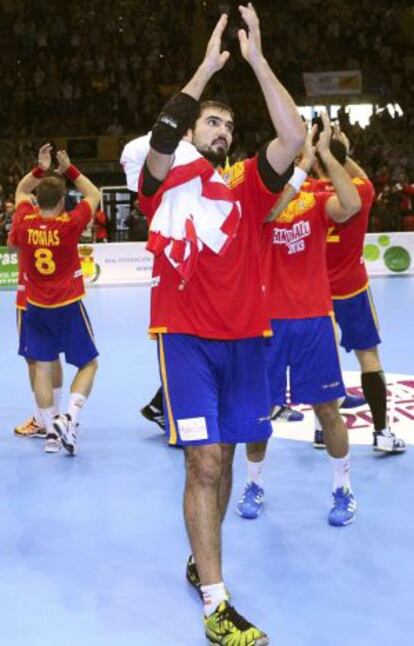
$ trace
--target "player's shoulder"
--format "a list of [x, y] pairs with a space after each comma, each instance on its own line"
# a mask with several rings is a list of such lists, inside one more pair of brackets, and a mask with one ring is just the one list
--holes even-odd
[[39, 216], [36, 207], [28, 200], [23, 200], [18, 203], [15, 209], [13, 216], [13, 220], [23, 220], [23, 219], [27, 220], [34, 219]]
[[73, 218], [71, 214], [73, 212], [64, 212], [54, 218], [53, 219], [54, 222], [58, 222], [65, 223], [71, 222]]
[[288, 205], [278, 218], [278, 221], [287, 223], [292, 222], [299, 217], [309, 215], [317, 204], [318, 198], [316, 193], [305, 191], [300, 191]]
[[249, 165], [249, 160], [243, 160], [235, 162], [234, 164], [225, 167], [224, 169], [220, 170], [220, 174], [223, 179], [228, 186], [232, 189], [242, 183], [245, 179], [248, 171]]
[[367, 177], [361, 177], [357, 176], [352, 178], [352, 183], [358, 188], [365, 188], [370, 190], [372, 189], [373, 191], [373, 184], [369, 178]]
[[370, 183], [370, 182], [368, 179], [360, 177], [353, 177], [352, 180], [353, 184], [357, 186], [363, 186]]
[[363, 202], [369, 204], [373, 199], [375, 195], [375, 190], [373, 185], [370, 179], [365, 177], [353, 177], [352, 181], [354, 185], [357, 189]]

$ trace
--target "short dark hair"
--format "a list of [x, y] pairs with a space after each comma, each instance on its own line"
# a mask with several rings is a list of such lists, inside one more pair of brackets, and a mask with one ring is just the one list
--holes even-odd
[[224, 111], [228, 112], [234, 121], [234, 112], [232, 108], [227, 104], [219, 100], [205, 100], [200, 103], [200, 109], [198, 119], [206, 109], [212, 109], [216, 108], [217, 110]]
[[[337, 139], [332, 138], [330, 142], [330, 151], [333, 156], [342, 166], [345, 164], [347, 156], [347, 150], [345, 144], [341, 141]], [[316, 156], [318, 161], [324, 172], [327, 172], [327, 169], [325, 165], [318, 152], [317, 151]]]
[[41, 180], [36, 189], [37, 202], [41, 209], [52, 209], [56, 207], [59, 202], [65, 195], [65, 183], [63, 179], [56, 176], [48, 176]]

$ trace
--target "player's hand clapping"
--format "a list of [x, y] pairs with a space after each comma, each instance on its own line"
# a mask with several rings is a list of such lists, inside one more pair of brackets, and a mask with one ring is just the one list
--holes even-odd
[[238, 33], [241, 51], [243, 58], [252, 66], [260, 61], [263, 57], [261, 41], [260, 22], [252, 3], [248, 3], [248, 6], [239, 6], [239, 10], [244, 21], [248, 28], [248, 32], [244, 29], [240, 29]]
[[63, 175], [67, 169], [68, 169], [71, 164], [71, 163], [70, 159], [66, 151], [62, 150], [58, 151], [57, 150], [56, 156], [58, 163], [57, 173], [61, 175]]
[[314, 138], [317, 132], [317, 125], [315, 124], [312, 128], [308, 130], [304, 145], [302, 150], [302, 154], [299, 166], [301, 168], [308, 173], [309, 173], [315, 161], [315, 157], [316, 149], [313, 144]]
[[340, 141], [345, 145], [346, 149], [346, 154], [349, 155], [350, 153], [350, 142], [348, 138], [343, 131], [341, 131], [339, 124], [335, 124], [333, 128], [333, 139], [336, 139]]
[[44, 171], [49, 171], [51, 164], [51, 156], [52, 144], [46, 143], [39, 149], [38, 156], [38, 164], [40, 168]]
[[204, 59], [202, 65], [208, 72], [210, 76], [211, 76], [218, 71], [223, 68], [230, 55], [228, 51], [221, 52], [222, 35], [227, 25], [228, 19], [227, 15], [223, 14], [217, 23], [208, 42]]
[[323, 126], [323, 130], [320, 132], [319, 139], [316, 145], [316, 148], [322, 158], [327, 154], [330, 155], [330, 145], [332, 134], [332, 130], [329, 118], [326, 111], [321, 111], [320, 116], [322, 120]]

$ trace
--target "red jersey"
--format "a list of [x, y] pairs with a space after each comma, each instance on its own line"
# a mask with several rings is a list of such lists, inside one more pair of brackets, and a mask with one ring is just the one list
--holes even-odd
[[[25, 271], [24, 271], [22, 258], [20, 253], [18, 253], [18, 282], [16, 296], [16, 308], [24, 310], [27, 308], [27, 298], [26, 287], [27, 279]], [[12, 225], [8, 238], [8, 242], [12, 245], [12, 240], [15, 239], [17, 229], [22, 217], [22, 216], [36, 212], [37, 208], [28, 202], [23, 202], [15, 212], [13, 216]]]
[[[241, 209], [241, 220], [236, 234], [223, 254], [216, 254], [206, 246], [200, 251], [194, 272], [188, 282], [184, 283], [163, 252], [154, 258], [150, 332], [184, 333], [212, 339], [237, 339], [271, 335], [264, 296], [260, 265], [260, 228], [264, 218], [273, 206], [278, 196], [266, 188], [260, 177], [256, 157], [236, 163], [221, 173], [233, 195], [234, 200], [239, 201]], [[157, 193], [150, 198], [141, 194], [139, 198], [140, 207], [150, 222], [157, 207]]]
[[325, 214], [325, 204], [331, 195], [327, 193], [310, 193], [300, 191], [276, 221], [264, 225], [262, 231], [262, 257], [266, 296], [269, 314], [272, 319], [290, 319], [319, 317], [328, 315], [332, 310], [332, 306], [326, 262], [326, 233], [330, 222]]
[[[327, 264], [332, 298], [349, 298], [363, 291], [367, 288], [369, 280], [363, 257], [364, 238], [368, 227], [369, 215], [375, 195], [373, 185], [369, 180], [360, 178], [353, 178], [353, 182], [357, 188], [362, 202], [362, 209], [345, 223], [332, 223], [328, 231], [327, 242]], [[314, 190], [321, 187], [325, 190], [332, 191], [334, 190], [329, 180], [314, 180], [306, 183]]]
[[10, 239], [12, 244], [19, 247], [20, 253], [20, 259], [27, 277], [26, 289], [28, 302], [41, 307], [59, 307], [76, 301], [82, 298], [84, 294], [84, 287], [77, 247], [80, 235], [92, 216], [92, 212], [88, 202], [83, 201], [71, 211], [63, 213], [55, 217], [44, 217], [28, 202], [23, 202], [18, 205], [16, 213], [20, 219], [17, 223], [16, 229]]

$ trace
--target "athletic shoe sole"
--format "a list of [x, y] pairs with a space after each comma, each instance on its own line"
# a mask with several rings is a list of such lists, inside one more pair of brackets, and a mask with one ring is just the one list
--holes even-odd
[[383, 447], [373, 446], [373, 451], [375, 451], [385, 453], [392, 453], [396, 454], [399, 453], [403, 453], [406, 451], [406, 447], [396, 448], [389, 448]]
[[23, 438], [33, 438], [46, 439], [46, 432], [26, 433], [22, 433], [14, 429], [14, 432], [15, 436]]
[[51, 454], [60, 452], [61, 448], [61, 446], [52, 447], [50, 446], [45, 446], [45, 453], [47, 453]]
[[61, 441], [63, 446], [72, 458], [76, 453], [76, 451], [75, 446], [67, 442], [66, 441], [62, 435], [61, 437]]
[[[251, 646], [266, 646], [270, 643], [268, 638], [261, 638], [253, 642], [251, 642]], [[211, 638], [207, 638], [207, 644], [211, 646], [217, 646], [217, 644], [221, 644], [223, 642], [215, 640], [213, 641], [212, 642]], [[249, 645], [250, 646], [250, 642]]]
[[328, 520], [329, 525], [333, 527], [340, 527], [347, 526], [353, 523], [355, 519], [355, 515], [354, 517], [348, 520], [341, 523], [334, 523]]
[[258, 518], [262, 512], [263, 511], [263, 507], [261, 507], [259, 511], [255, 514], [248, 514], [244, 513], [236, 507], [237, 511], [237, 512], [239, 516], [245, 519], [253, 520]]

